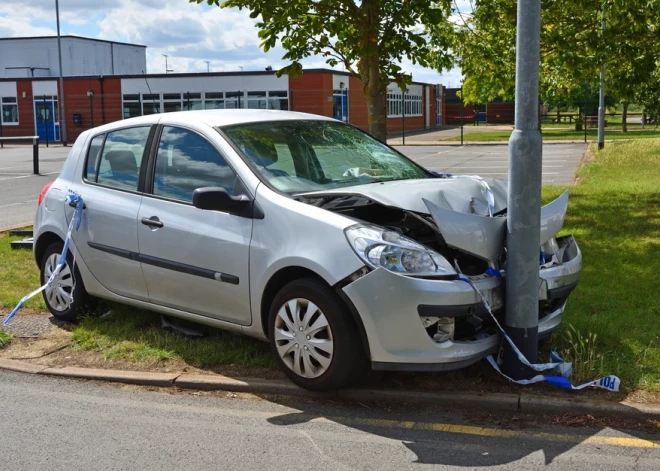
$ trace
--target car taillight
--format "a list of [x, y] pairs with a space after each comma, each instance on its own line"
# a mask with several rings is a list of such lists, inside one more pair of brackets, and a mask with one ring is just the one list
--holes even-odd
[[38, 200], [38, 205], [40, 205], [48, 191], [54, 182], [50, 182], [46, 184], [41, 191]]

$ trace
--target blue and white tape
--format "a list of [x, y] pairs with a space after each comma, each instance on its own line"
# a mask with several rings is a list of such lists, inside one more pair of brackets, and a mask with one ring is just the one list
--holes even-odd
[[[511, 347], [517, 357], [523, 364], [537, 372], [542, 372], [552, 370], [556, 371], [561, 375], [548, 375], [542, 374], [526, 380], [515, 380], [509, 377], [502, 372], [492, 355], [487, 358], [489, 362], [495, 369], [500, 374], [510, 381], [517, 384], [526, 385], [542, 382], [547, 382], [557, 387], [565, 389], [579, 390], [589, 386], [601, 388], [610, 391], [618, 392], [621, 382], [617, 376], [610, 375], [575, 387], [568, 379], [572, 373], [572, 364], [569, 362], [564, 362], [562, 358], [554, 352], [551, 353], [552, 363], [531, 364], [504, 330], [494, 315], [488, 302], [480, 291], [468, 277], [461, 275], [460, 279], [470, 285], [480, 298], [487, 311], [491, 316], [495, 322], [503, 337]], [[501, 274], [495, 270], [489, 268], [489, 274], [501, 277]]]
[[18, 311], [22, 308], [26, 301], [40, 293], [52, 284], [64, 266], [74, 227], [77, 231], [81, 223], [84, 204], [82, 197], [73, 191], [69, 190], [65, 199], [64, 204], [75, 205], [75, 209], [67, 231], [63, 249], [58, 260], [58, 264], [45, 284], [36, 290], [23, 297], [17, 305], [4, 321], [2, 325], [6, 325], [11, 321]]

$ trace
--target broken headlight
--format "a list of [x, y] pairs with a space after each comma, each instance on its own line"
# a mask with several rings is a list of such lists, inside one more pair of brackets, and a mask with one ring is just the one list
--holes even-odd
[[408, 238], [401, 235], [397, 232], [373, 225], [355, 225], [346, 229], [345, 234], [351, 246], [362, 260], [372, 268], [382, 267], [397, 273], [419, 276], [439, 276], [456, 275], [455, 271], [449, 262], [441, 255]]

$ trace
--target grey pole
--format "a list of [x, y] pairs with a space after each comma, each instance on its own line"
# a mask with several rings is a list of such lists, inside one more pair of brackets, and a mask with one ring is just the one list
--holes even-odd
[[[605, 64], [604, 55], [601, 58], [600, 87], [598, 118], [598, 149], [600, 150], [604, 148], [604, 131], [605, 99]], [[605, 27], [605, 12], [603, 7], [601, 30], [604, 31]]]
[[65, 99], [63, 77], [62, 60], [61, 45], [59, 11], [59, 0], [55, 0], [56, 8], [57, 33], [58, 45], [59, 74], [60, 94], [59, 100], [60, 106], [60, 117], [61, 137], [64, 146], [67, 146], [66, 118], [65, 109]]
[[[518, 0], [517, 9], [516, 81], [515, 86], [515, 127], [509, 142], [509, 183], [507, 227], [506, 302], [505, 329], [513, 341], [530, 362], [538, 362], [538, 317], [539, 301], [538, 297], [540, 240], [540, 212], [542, 169], [542, 139], [538, 127], [538, 113], [541, 0]], [[505, 343], [503, 371], [515, 380], [530, 377], [530, 370], [518, 360], [510, 347]]]

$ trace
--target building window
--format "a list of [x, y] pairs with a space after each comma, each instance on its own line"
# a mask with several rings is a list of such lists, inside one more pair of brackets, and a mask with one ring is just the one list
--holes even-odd
[[245, 106], [243, 96], [243, 92], [226, 92], [225, 95], [225, 109], [231, 109], [244, 108]]
[[18, 114], [17, 97], [2, 97], [1, 102], [2, 107], [0, 119], [2, 124], [7, 125], [13, 125], [18, 124]]
[[182, 111], [181, 98], [181, 93], [164, 93], [163, 96], [163, 109], [165, 113], [171, 112]]
[[423, 116], [422, 97], [421, 93], [413, 95], [407, 92], [405, 95], [405, 108], [402, 102], [402, 93], [387, 93], [387, 107], [388, 117], [400, 117], [405, 112], [406, 116]]
[[225, 107], [224, 96], [224, 92], [207, 92], [205, 94], [204, 109], [224, 109]]
[[128, 94], [123, 96], [123, 118], [126, 119], [134, 117], [142, 116], [140, 96], [139, 94]]
[[142, 94], [142, 103], [143, 115], [149, 115], [159, 113], [161, 112], [160, 99], [160, 94]]
[[266, 92], [257, 91], [253, 92], [247, 92], [247, 108], [252, 109], [267, 109], [268, 102], [267, 101], [267, 96]]
[[289, 110], [288, 95], [288, 91], [269, 91], [268, 94], [268, 109], [283, 110]]
[[195, 93], [187, 92], [182, 95], [183, 104], [182, 109], [190, 111], [191, 110], [200, 110], [204, 109], [203, 103], [201, 99], [201, 93]]

